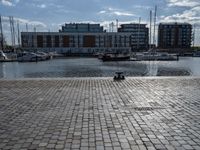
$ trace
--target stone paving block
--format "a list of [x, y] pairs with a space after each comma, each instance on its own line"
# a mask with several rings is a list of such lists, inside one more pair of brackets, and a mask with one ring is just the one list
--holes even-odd
[[47, 146], [48, 143], [41, 143], [40, 142], [39, 147], [43, 147]]
[[172, 150], [200, 150], [200, 94], [200, 78], [175, 77], [171, 78], [158, 78], [126, 78], [126, 80], [119, 82], [115, 82], [110, 78], [72, 79], [68, 78], [64, 79], [38, 79], [6, 80], [0, 80], [0, 149], [4, 150], [9, 149], [38, 149], [72, 149], [77, 150], [84, 149], [93, 150], [91, 149], [120, 150], [126, 149], [141, 150], [155, 150], [159, 149]]

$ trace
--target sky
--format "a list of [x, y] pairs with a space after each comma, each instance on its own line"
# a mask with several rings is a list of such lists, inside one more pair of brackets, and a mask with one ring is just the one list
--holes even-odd
[[58, 31], [64, 23], [73, 23], [77, 22], [86, 23], [100, 23], [105, 29], [109, 30], [109, 25], [112, 21], [115, 23], [118, 18], [119, 24], [126, 23], [138, 23], [139, 18], [141, 17], [141, 22], [149, 25], [149, 14], [151, 9], [154, 12], [155, 5], [157, 5], [157, 24], [161, 22], [186, 22], [190, 23], [195, 26], [195, 45], [200, 47], [200, 0], [0, 0], [0, 15], [2, 16], [3, 28], [4, 34], [8, 43], [10, 43], [10, 32], [9, 21], [8, 16], [13, 16], [15, 21], [19, 21], [20, 31], [26, 31], [26, 24], [28, 24], [28, 30], [33, 32], [34, 26], [37, 31]]

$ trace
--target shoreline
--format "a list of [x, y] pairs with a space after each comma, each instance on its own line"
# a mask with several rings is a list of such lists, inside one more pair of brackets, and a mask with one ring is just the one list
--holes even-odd
[[[29, 81], [34, 80], [36, 81], [45, 80], [43, 81], [48, 80], [113, 80], [114, 75], [113, 77], [60, 77], [56, 78], [58, 77], [49, 78], [43, 77], [45, 78], [40, 77], [38, 78], [20, 78], [12, 79], [0, 78], [0, 81]], [[157, 80], [162, 79], [200, 79], [200, 76], [143, 76], [127, 77], [125, 75], [125, 80], [139, 79], [159, 79]], [[118, 81], [114, 81], [117, 82], [123, 82], [124, 80], [120, 80]]]

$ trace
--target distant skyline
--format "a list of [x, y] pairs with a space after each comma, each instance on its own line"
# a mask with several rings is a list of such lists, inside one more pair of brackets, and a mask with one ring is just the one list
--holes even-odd
[[58, 31], [64, 23], [74, 23], [78, 22], [87, 23], [99, 23], [104, 26], [105, 29], [108, 29], [109, 23], [113, 22], [117, 19], [119, 20], [119, 24], [126, 23], [137, 23], [140, 16], [143, 23], [149, 24], [149, 14], [150, 10], [154, 11], [155, 4], [158, 8], [157, 15], [157, 23], [164, 22], [187, 22], [193, 25], [195, 24], [196, 28], [195, 45], [200, 45], [200, 29], [200, 0], [134, 0], [0, 0], [0, 15], [3, 16], [3, 23], [4, 35], [6, 36], [6, 40], [10, 43], [10, 29], [9, 25], [8, 16], [13, 16], [15, 20], [18, 20], [20, 24], [20, 31], [26, 31], [26, 22], [28, 25], [29, 31], [33, 31], [34, 25], [38, 31]]

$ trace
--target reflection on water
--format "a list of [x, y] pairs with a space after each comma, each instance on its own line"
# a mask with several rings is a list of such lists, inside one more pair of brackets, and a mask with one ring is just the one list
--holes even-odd
[[116, 71], [123, 71], [126, 76], [164, 76], [187, 75], [191, 75], [195, 76], [200, 75], [200, 71], [199, 66], [200, 62], [200, 58], [194, 58], [187, 57], [179, 59], [181, 60], [177, 61], [140, 61], [136, 62], [132, 61], [116, 62], [103, 62], [95, 58], [76, 58], [56, 59], [40, 62], [34, 63], [36, 62], [22, 63], [15, 62], [5, 63], [0, 63], [0, 78], [6, 78], [10, 79], [19, 78], [26, 78], [49, 77], [102, 77], [113, 76]]

